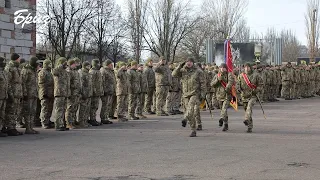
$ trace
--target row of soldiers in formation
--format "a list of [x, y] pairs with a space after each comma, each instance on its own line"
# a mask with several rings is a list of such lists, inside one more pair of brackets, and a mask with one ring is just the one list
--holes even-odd
[[[233, 82], [228, 80], [230, 75], [239, 76], [239, 71], [236, 67], [233, 72], [224, 77], [225, 63], [220, 66], [201, 65], [197, 66], [193, 65], [194, 60], [190, 58], [186, 61], [191, 63], [185, 66], [174, 64], [168, 64], [162, 56], [159, 63], [154, 67], [151, 58], [146, 62], [145, 66], [134, 61], [129, 64], [119, 61], [114, 72], [111, 60], [104, 61], [101, 68], [98, 60], [92, 60], [92, 64], [85, 62], [80, 65], [80, 60], [76, 58], [68, 61], [63, 57], [58, 59], [56, 67], [52, 69], [51, 61], [45, 59], [42, 70], [37, 70], [37, 58], [32, 57], [26, 66], [19, 66], [20, 57], [16, 54], [12, 54], [10, 62], [5, 66], [4, 59], [0, 58], [0, 76], [1, 88], [0, 102], [2, 135], [22, 135], [15, 128], [16, 121], [21, 111], [25, 121], [26, 134], [37, 134], [33, 127], [37, 97], [41, 100], [41, 112], [40, 117], [43, 128], [53, 128], [53, 124], [50, 119], [54, 106], [55, 126], [56, 130], [63, 131], [77, 127], [97, 126], [101, 124], [111, 124], [115, 114], [119, 121], [123, 122], [129, 119], [134, 120], [147, 117], [142, 114], [143, 110], [149, 114], [156, 114], [160, 116], [165, 116], [183, 113], [179, 109], [181, 104], [185, 111], [182, 125], [186, 126], [187, 120], [192, 128], [191, 136], [195, 136], [196, 124], [198, 124], [198, 130], [202, 129], [199, 107], [189, 108], [198, 102], [189, 98], [196, 95], [198, 101], [206, 99], [209, 108], [221, 108], [221, 117], [219, 121], [219, 125], [225, 124], [223, 131], [228, 130], [227, 104], [226, 99], [230, 100], [231, 96], [224, 94]], [[272, 101], [280, 94], [279, 90], [282, 86], [281, 96], [287, 99], [302, 97], [309, 97], [319, 92], [319, 68], [314, 65], [306, 66], [293, 66], [289, 63], [284, 67], [277, 67], [257, 65], [246, 65], [256, 73], [252, 80], [261, 79], [261, 85], [255, 85], [257, 90], [259, 86], [259, 97], [265, 101]], [[239, 101], [250, 112], [251, 106], [247, 97], [239, 96], [244, 90], [238, 89]], [[101, 123], [96, 122], [96, 113], [101, 99], [102, 103], [101, 114]], [[252, 122], [251, 113], [249, 113], [245, 124], [252, 130]], [[220, 82], [225, 78], [226, 87]], [[179, 74], [175, 69], [183, 70]], [[219, 92], [219, 87], [225, 89]], [[128, 118], [124, 115], [127, 110]]]

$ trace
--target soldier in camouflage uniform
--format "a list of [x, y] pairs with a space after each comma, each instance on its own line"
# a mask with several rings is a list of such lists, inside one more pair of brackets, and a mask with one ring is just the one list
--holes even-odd
[[168, 67], [165, 59], [163, 58], [165, 57], [160, 57], [160, 61], [159, 62], [156, 66], [154, 70], [155, 70], [156, 82], [156, 114], [159, 116], [168, 116], [168, 114], [163, 110], [165, 105], [166, 97], [169, 91], [169, 88], [171, 84], [171, 76], [169, 75], [170, 71], [169, 67]]
[[314, 65], [314, 62], [313, 62], [309, 65], [310, 69], [310, 91], [311, 97], [314, 97], [316, 89], [316, 73]]
[[282, 98], [285, 98], [285, 100], [292, 100], [291, 97], [292, 84], [293, 76], [293, 70], [290, 62], [288, 62], [286, 66], [281, 69], [282, 84], [282, 88], [281, 93]]
[[211, 85], [217, 88], [217, 100], [219, 101], [219, 105], [221, 109], [219, 124], [220, 128], [224, 123], [224, 126], [223, 131], [227, 131], [229, 129], [228, 124], [228, 119], [227, 110], [229, 106], [231, 99], [231, 89], [234, 83], [234, 78], [232, 74], [233, 73], [228, 73], [226, 64], [222, 63], [219, 68], [219, 72], [214, 78], [211, 83]]
[[[6, 66], [5, 59], [2, 57], [0, 57], [0, 129], [1, 131], [5, 122], [5, 115], [6, 103], [8, 96], [8, 78], [5, 72], [4, 73], [5, 64]], [[0, 137], [5, 137], [8, 135], [0, 131]]]
[[38, 60], [36, 57], [32, 57], [27, 65], [24, 66], [21, 72], [22, 80], [23, 100], [23, 111], [22, 109], [24, 119], [25, 121], [25, 128], [26, 126], [25, 134], [40, 134], [38, 133], [40, 132], [33, 130], [36, 111], [36, 106], [38, 95], [38, 90], [36, 85], [37, 83], [37, 61]]
[[52, 113], [53, 109], [54, 97], [54, 82], [53, 77], [51, 73], [52, 64], [50, 60], [45, 60], [43, 63], [43, 67], [39, 73], [38, 74], [38, 89], [39, 87], [38, 93], [38, 97], [40, 100], [41, 106], [41, 110], [40, 117], [43, 129], [47, 129], [52, 128], [52, 125], [50, 120]]
[[77, 119], [76, 114], [78, 110], [81, 96], [81, 85], [80, 78], [79, 74], [77, 70], [77, 66], [78, 66], [74, 59], [72, 59], [68, 61], [68, 68], [66, 69], [69, 75], [70, 79], [70, 95], [67, 99], [67, 106], [65, 116], [67, 124], [67, 128], [72, 129], [74, 129], [74, 126], [79, 123], [77, 123]]
[[[179, 95], [180, 87], [180, 82], [179, 77], [171, 77], [172, 79], [172, 83], [169, 89], [169, 92], [167, 96], [166, 101], [167, 113], [170, 115], [175, 115], [178, 109], [176, 101], [177, 101], [177, 96]], [[171, 65], [170, 63], [169, 68], [171, 72], [175, 69], [175, 66], [172, 64]]]
[[22, 77], [21, 77], [19, 65], [20, 61], [20, 57], [18, 54], [14, 53], [11, 55], [11, 59], [7, 64], [5, 68], [5, 73], [7, 74], [8, 80], [8, 98], [6, 104], [6, 111], [5, 109], [6, 117], [5, 122], [6, 130], [5, 132], [10, 136], [16, 136], [24, 134], [16, 130], [16, 123], [19, 113], [19, 108], [21, 105], [21, 101], [23, 96], [22, 87]]
[[131, 64], [131, 68], [127, 71], [128, 85], [128, 95], [129, 93], [128, 100], [128, 113], [129, 119], [134, 120], [140, 119], [139, 118], [135, 116], [135, 110], [137, 106], [137, 102], [139, 101], [140, 87], [140, 77], [138, 72], [137, 71], [137, 65], [138, 65], [137, 61], [132, 61]]
[[[99, 107], [99, 105], [100, 97], [104, 95], [102, 81], [102, 76], [100, 72], [100, 64], [98, 59], [93, 59], [92, 62], [92, 67], [89, 72], [92, 78], [93, 93], [92, 94], [91, 101], [90, 118], [91, 119], [87, 122], [93, 126], [98, 126], [101, 124], [96, 121], [97, 111]], [[99, 115], [100, 117], [100, 114]]]
[[140, 88], [140, 92], [138, 96], [138, 100], [136, 109], [135, 110], [136, 116], [140, 119], [144, 119], [148, 117], [144, 116], [142, 112], [144, 107], [145, 99], [148, 89], [148, 82], [147, 77], [143, 70], [143, 65], [139, 63], [137, 71], [139, 76]]
[[113, 124], [113, 122], [109, 120], [109, 114], [111, 110], [113, 104], [113, 100], [116, 88], [116, 83], [115, 76], [114, 74], [112, 61], [108, 59], [109, 60], [107, 60], [103, 62], [103, 66], [100, 70], [102, 77], [102, 81], [104, 92], [104, 96], [101, 97], [102, 102], [101, 113], [101, 122], [104, 124]]
[[70, 96], [70, 79], [67, 71], [66, 70], [67, 66], [67, 62], [66, 58], [62, 57], [60, 57], [57, 61], [57, 66], [52, 71], [53, 76], [54, 80], [54, 98], [55, 96], [54, 105], [54, 112], [56, 120], [55, 121], [55, 127], [57, 131], [65, 131], [70, 129], [65, 127], [64, 114], [65, 116], [67, 98]]
[[[212, 102], [213, 106], [217, 108], [218, 109], [220, 109], [218, 100], [217, 99], [217, 88], [216, 88], [212, 86], [211, 86], [212, 92], [213, 90], [212, 98]], [[219, 72], [219, 67], [215, 65], [213, 67], [212, 80]], [[210, 84], [211, 85], [211, 81]]]
[[149, 114], [155, 114], [155, 112], [151, 110], [152, 103], [154, 107], [156, 105], [153, 102], [153, 97], [155, 93], [155, 72], [153, 70], [153, 62], [151, 58], [148, 58], [146, 65], [144, 69], [144, 74], [146, 75], [148, 83], [147, 86], [148, 86], [147, 93], [145, 99], [145, 112], [147, 112]]
[[116, 72], [116, 80], [117, 84], [116, 88], [117, 104], [117, 117], [119, 122], [123, 122], [129, 120], [124, 116], [125, 112], [125, 106], [127, 106], [126, 102], [125, 104], [125, 99], [128, 94], [128, 83], [126, 69], [126, 64], [123, 62], [118, 62], [118, 65], [119, 67]]
[[272, 66], [270, 70], [271, 72], [272, 77], [271, 86], [270, 101], [273, 102], [279, 101], [276, 98], [277, 88], [276, 90], [277, 86], [277, 74], [276, 70], [274, 66]]
[[[17, 126], [20, 128], [25, 128], [25, 126], [23, 114], [22, 109], [23, 111], [23, 104], [21, 101], [19, 108], [18, 106], [17, 119]], [[28, 64], [24, 58], [21, 58], [20, 61], [19, 67], [19, 71], [20, 73], [24, 66], [26, 66]]]
[[196, 110], [197, 108], [200, 112], [199, 108], [200, 102], [206, 98], [206, 85], [203, 73], [198, 68], [194, 66], [194, 59], [192, 58], [188, 58], [186, 62], [179, 65], [172, 73], [173, 77], [177, 77], [181, 78], [182, 84], [182, 88], [184, 104], [186, 108], [185, 115], [186, 119], [182, 121], [182, 126], [186, 127], [186, 120], [189, 122], [192, 132], [189, 137], [195, 137], [196, 135], [196, 121], [195, 116]]
[[277, 77], [276, 80], [276, 97], [279, 98], [281, 97], [281, 90], [280, 86], [281, 88], [281, 82], [282, 84], [281, 79], [281, 71], [279, 66], [278, 65], [275, 67], [276, 77]]
[[244, 106], [245, 113], [245, 117], [244, 124], [249, 127], [248, 128], [247, 132], [251, 134], [253, 126], [252, 113], [252, 109], [254, 105], [257, 100], [257, 96], [263, 87], [263, 83], [262, 79], [258, 73], [257, 72], [253, 72], [252, 67], [253, 66], [247, 63], [245, 66], [245, 72], [244, 72], [238, 76], [237, 87], [238, 91], [241, 91], [241, 94]]
[[93, 93], [92, 78], [90, 73], [89, 72], [89, 71], [91, 68], [90, 62], [86, 61], [82, 63], [82, 68], [83, 69], [79, 70], [80, 79], [82, 87], [80, 104], [79, 111], [79, 117], [78, 119], [79, 123], [79, 127], [82, 128], [92, 126], [88, 124], [87, 125], [88, 118], [89, 120], [91, 105], [91, 98]]
[[293, 73], [292, 71], [293, 77], [292, 75], [293, 79], [292, 80], [293, 84], [291, 97], [292, 99], [296, 99], [298, 98], [297, 93], [298, 95], [297, 88], [298, 90], [297, 86], [298, 82], [298, 77], [299, 75], [297, 71], [297, 66], [295, 64], [291, 67], [293, 68]]

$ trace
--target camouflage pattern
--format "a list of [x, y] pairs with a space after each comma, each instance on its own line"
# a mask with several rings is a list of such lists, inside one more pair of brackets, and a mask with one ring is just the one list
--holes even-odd
[[91, 99], [90, 119], [91, 120], [96, 120], [97, 111], [99, 107], [99, 105], [100, 97], [104, 95], [104, 92], [102, 83], [103, 83], [99, 65], [94, 63], [96, 62], [93, 59], [92, 66], [92, 67], [89, 72], [91, 76], [92, 80], [92, 89], [93, 91]]
[[3, 67], [0, 67], [0, 128], [1, 130], [5, 122], [5, 115], [6, 105], [6, 101], [8, 97], [8, 78], [6, 74], [3, 70]]
[[147, 79], [147, 84], [148, 88], [147, 93], [145, 99], [145, 112], [150, 112], [151, 110], [151, 106], [156, 104], [154, 103], [153, 102], [153, 97], [155, 93], [155, 73], [152, 68], [152, 66], [148, 66], [148, 64], [144, 69], [144, 74], [146, 75]]
[[36, 67], [34, 67], [29, 64], [28, 64], [23, 67], [23, 68], [21, 72], [22, 80], [23, 98], [24, 96], [23, 107], [23, 116], [25, 121], [25, 125], [27, 129], [33, 128], [34, 124], [34, 117], [36, 113], [37, 103], [38, 93], [38, 89], [36, 85], [37, 83], [37, 76]]
[[[231, 89], [235, 79], [232, 74], [232, 73], [223, 72], [219, 72], [213, 79], [211, 83], [211, 86], [213, 86], [217, 88], [216, 93], [217, 98], [221, 111], [220, 116], [223, 120], [225, 124], [228, 124], [228, 119], [227, 110], [229, 106], [231, 99]], [[221, 83], [221, 81], [225, 81], [223, 82], [227, 83], [226, 88], [223, 87]], [[220, 78], [219, 75], [219, 74], [221, 74]]]
[[117, 84], [116, 88], [117, 104], [117, 116], [119, 117], [124, 116], [125, 112], [125, 106], [127, 105], [125, 102], [126, 97], [128, 94], [128, 82], [127, 78], [126, 71], [121, 69], [118, 69], [115, 74], [116, 74], [116, 80]]
[[[82, 87], [80, 104], [79, 111], [79, 116], [78, 120], [80, 124], [84, 124], [88, 121], [90, 116], [91, 102], [91, 98], [93, 93], [92, 84], [92, 78], [90, 72], [89, 74], [89, 69], [86, 69], [86, 67], [82, 67], [81, 71], [80, 69], [79, 71], [80, 79]], [[89, 63], [86, 65], [90, 65]]]
[[79, 108], [80, 101], [81, 95], [81, 90], [82, 90], [79, 72], [75, 69], [71, 69], [71, 67], [67, 68], [67, 70], [69, 74], [70, 80], [70, 95], [67, 100], [67, 105], [65, 117], [67, 121], [67, 123], [71, 124], [77, 121], [77, 119], [76, 114]]
[[193, 65], [190, 69], [186, 66], [182, 67], [180, 66], [175, 69], [172, 73], [172, 76], [175, 77], [181, 78], [182, 86], [182, 91], [183, 103], [186, 109], [185, 114], [185, 119], [188, 121], [192, 131], [196, 131], [196, 114], [200, 111], [199, 109], [200, 101], [198, 100], [202, 100], [205, 99], [206, 93], [206, 81], [205, 81], [203, 72]]
[[16, 62], [12, 60], [7, 63], [7, 64], [4, 71], [7, 75], [8, 79], [8, 98], [6, 106], [6, 115], [5, 126], [9, 129], [15, 129], [17, 118], [18, 120], [19, 107], [21, 107], [21, 99], [23, 95], [22, 88], [22, 78], [20, 72], [21, 71], [19, 68], [19, 63]]
[[136, 111], [136, 113], [138, 116], [142, 116], [142, 112], [144, 107], [145, 102], [145, 98], [147, 94], [148, 90], [148, 78], [145, 72], [146, 71], [139, 71], [138, 69], [137, 73], [138, 72], [140, 80], [140, 92], [138, 99]]
[[114, 114], [115, 113], [110, 113], [112, 109], [114, 98], [116, 91], [116, 81], [114, 73], [114, 71], [107, 66], [105, 64], [100, 70], [102, 77], [104, 93], [104, 96], [101, 97], [102, 102], [101, 113], [101, 119], [104, 120], [108, 120], [110, 115], [113, 116]]
[[129, 117], [134, 117], [135, 115], [135, 110], [137, 106], [138, 98], [139, 100], [139, 95], [141, 91], [140, 86], [140, 78], [139, 74], [136, 69], [131, 69], [127, 71], [128, 85], [128, 94], [129, 92], [128, 101], [128, 113]]
[[291, 98], [292, 91], [293, 79], [293, 70], [291, 66], [285, 66], [287, 67], [283, 67], [281, 70], [282, 84], [281, 97], [288, 99]]
[[166, 100], [167, 95], [169, 91], [169, 87], [170, 87], [172, 81], [170, 73], [171, 72], [168, 66], [169, 65], [162, 64], [158, 63], [160, 64], [157, 64], [154, 70], [155, 71], [156, 83], [156, 111], [157, 115], [159, 115], [165, 113], [164, 108]]
[[44, 125], [49, 125], [49, 124], [53, 109], [54, 97], [54, 83], [53, 76], [51, 73], [51, 67], [48, 65], [52, 63], [48, 60], [45, 60], [43, 64], [43, 68], [39, 71], [38, 76], [38, 98], [40, 99], [41, 109], [40, 115], [41, 123]]

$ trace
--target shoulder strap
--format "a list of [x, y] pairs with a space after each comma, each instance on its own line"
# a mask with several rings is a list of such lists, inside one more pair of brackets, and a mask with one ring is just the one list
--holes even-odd
[[[222, 81], [221, 80], [221, 84], [225, 89], [227, 85], [227, 83], [223, 81]], [[218, 77], [222, 76], [221, 75], [221, 73], [218, 73]]]
[[245, 81], [248, 87], [252, 89], [256, 89], [257, 88], [256, 85], [252, 84], [247, 76], [247, 74], [243, 73], [241, 74]]

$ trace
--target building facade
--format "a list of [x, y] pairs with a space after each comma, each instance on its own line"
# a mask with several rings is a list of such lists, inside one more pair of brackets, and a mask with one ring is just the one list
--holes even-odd
[[5, 57], [7, 60], [10, 59], [10, 53], [17, 53], [23, 58], [27, 60], [33, 55], [35, 55], [36, 51], [36, 24], [27, 24], [22, 28], [21, 24], [18, 25], [14, 23], [14, 13], [19, 10], [28, 9], [28, 13], [32, 13], [32, 17], [35, 15], [36, 7], [36, 0], [0, 0], [0, 56]]

